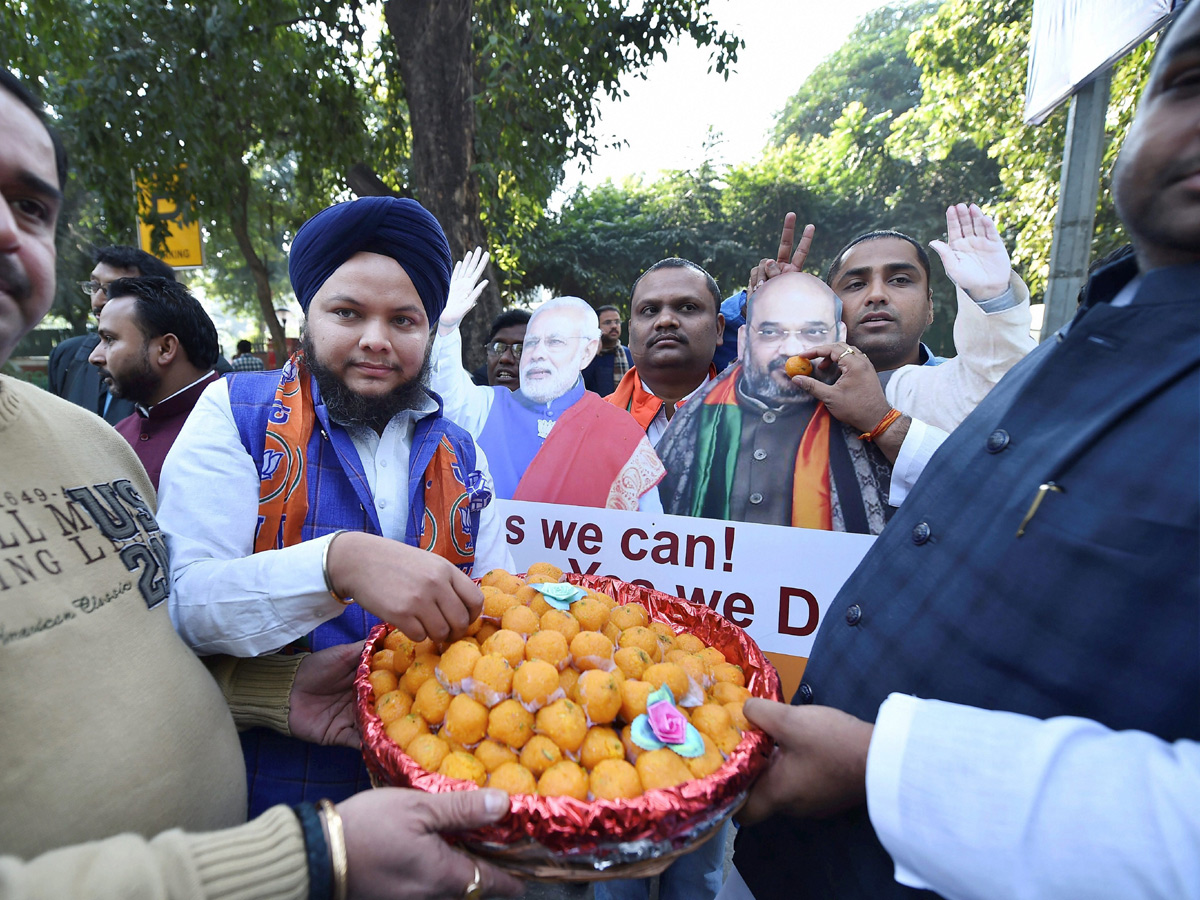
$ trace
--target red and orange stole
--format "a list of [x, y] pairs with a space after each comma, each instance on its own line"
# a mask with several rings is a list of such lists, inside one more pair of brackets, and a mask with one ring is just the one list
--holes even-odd
[[644, 431], [632, 417], [590, 392], [585, 391], [580, 399], [561, 415], [518, 484], [512, 499], [604, 508], [637, 509], [639, 498], [658, 484], [665, 472]]
[[[296, 351], [283, 368], [267, 420], [263, 459], [263, 476], [260, 483], [259, 524], [254, 543], [254, 553], [302, 543], [302, 531], [309, 512], [307, 481], [308, 461], [306, 455], [316, 418], [310, 376], [301, 351]], [[473, 563], [474, 549], [470, 529], [469, 490], [459, 473], [464, 470], [449, 440], [443, 435], [423, 475], [425, 510], [421, 522], [418, 546], [435, 553], [462, 568]]]
[[[697, 424], [694, 460], [699, 471], [693, 480], [689, 515], [721, 519], [729, 519], [730, 498], [739, 448], [743, 412], [737, 407], [736, 386], [742, 367], [740, 363], [704, 397]], [[818, 403], [801, 439], [793, 469], [791, 526], [832, 530], [832, 521], [829, 452], [831, 417], [824, 404]]]

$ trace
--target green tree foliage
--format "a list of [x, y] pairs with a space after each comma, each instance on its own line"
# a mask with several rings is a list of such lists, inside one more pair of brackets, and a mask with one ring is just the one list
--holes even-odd
[[[54, 0], [3, 0], [3, 55], [21, 72], [40, 80], [44, 97], [59, 116], [79, 179], [98, 205], [108, 240], [134, 244], [132, 172], [182, 201], [194, 195], [200, 220], [221, 240], [235, 244], [253, 278], [260, 314], [282, 350], [282, 333], [274, 316], [272, 283], [260, 238], [275, 228], [287, 231], [343, 190], [340, 173], [362, 155], [365, 139], [355, 64], [362, 35], [355, 4], [293, 0], [197, 0], [193, 2]], [[285, 159], [295, 168], [286, 190], [263, 173]]]
[[[949, 0], [913, 35], [908, 50], [921, 69], [922, 102], [898, 120], [890, 146], [896, 151], [938, 166], [965, 136], [997, 162], [1002, 189], [993, 205], [1003, 231], [1011, 240], [1014, 263], [1036, 294], [1044, 290], [1048, 269], [1067, 115], [1065, 103], [1040, 126], [1023, 125], [1022, 116], [1033, 0], [1000, 0], [982, 4], [969, 0]], [[1152, 39], [1121, 60], [1114, 69], [1106, 128], [1106, 142], [1093, 243], [1093, 258], [1101, 257], [1128, 240], [1114, 210], [1111, 194], [1111, 171], [1145, 81], [1153, 51]]]

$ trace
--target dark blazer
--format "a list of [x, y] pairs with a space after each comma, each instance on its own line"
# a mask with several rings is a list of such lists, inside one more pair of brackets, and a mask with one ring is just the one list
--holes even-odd
[[[881, 703], [892, 691], [1045, 718], [1064, 715], [1087, 717], [1114, 729], [1140, 729], [1169, 741], [1200, 738], [1200, 340], [1200, 264], [1152, 271], [1143, 278], [1131, 307], [1113, 308], [1108, 302], [1136, 271], [1128, 260], [1096, 273], [1077, 319], [1014, 368], [933, 457], [919, 483], [837, 597], [821, 626], [796, 701], [830, 705], [872, 722]], [[864, 807], [827, 820], [807, 822], [779, 817], [741, 831], [735, 863], [758, 900], [776, 897], [905, 897], [919, 894], [894, 882], [892, 862], [876, 838]], [[1043, 484], [1052, 484], [1034, 513], [1017, 536]]]
[[86, 334], [63, 340], [53, 348], [48, 363], [48, 376], [51, 392], [102, 417], [112, 425], [135, 413], [135, 404], [131, 401], [112, 397], [105, 411], [105, 401], [110, 397], [107, 388], [101, 381], [98, 368], [88, 362], [88, 358], [99, 342], [99, 336], [95, 334]]

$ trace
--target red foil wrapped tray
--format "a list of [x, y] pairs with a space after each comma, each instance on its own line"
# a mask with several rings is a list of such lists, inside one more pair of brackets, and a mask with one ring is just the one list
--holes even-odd
[[[563, 880], [593, 880], [654, 875], [716, 833], [744, 801], [749, 788], [768, 761], [774, 742], [758, 729], [750, 729], [717, 773], [673, 788], [650, 790], [633, 800], [581, 802], [573, 798], [513, 795], [510, 814], [498, 824], [454, 836], [469, 851], [530, 877]], [[652, 619], [670, 624], [677, 633], [689, 632], [722, 651], [728, 660], [742, 666], [752, 696], [781, 701], [779, 675], [747, 633], [705, 606], [605, 576], [568, 575], [566, 581], [608, 594], [621, 604], [638, 602], [646, 606]], [[478, 789], [474, 783], [427, 772], [391, 741], [374, 709], [373, 692], [369, 679], [371, 655], [380, 648], [391, 626], [379, 625], [368, 636], [356, 678], [357, 717], [363, 738], [363, 758], [376, 783], [435, 792]]]

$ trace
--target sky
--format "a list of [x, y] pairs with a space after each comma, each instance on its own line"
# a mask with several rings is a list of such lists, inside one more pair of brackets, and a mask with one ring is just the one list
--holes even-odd
[[710, 53], [687, 40], [668, 49], [668, 58], [647, 70], [647, 80], [627, 76], [622, 85], [630, 94], [617, 102], [601, 99], [598, 132], [602, 146], [623, 138], [628, 146], [602, 150], [593, 161], [590, 170], [581, 174], [577, 164], [568, 164], [562, 195], [570, 195], [579, 183], [591, 188], [609, 178], [615, 181], [643, 174], [651, 181], [661, 169], [684, 169], [702, 161], [710, 127], [722, 137], [714, 159], [732, 164], [753, 160], [760, 154], [773, 127], [776, 114], [818, 63], [841, 45], [857, 21], [867, 12], [884, 4], [884, 0], [711, 0], [709, 6], [720, 26], [741, 36], [746, 43], [727, 82], [716, 72], [708, 73]]

